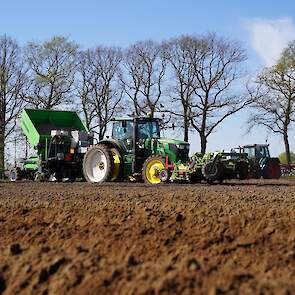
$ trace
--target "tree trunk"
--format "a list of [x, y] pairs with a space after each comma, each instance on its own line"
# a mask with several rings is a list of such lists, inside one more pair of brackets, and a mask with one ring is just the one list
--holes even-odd
[[204, 154], [205, 154], [207, 145], [207, 140], [205, 135], [201, 133], [200, 135], [201, 145], [201, 153]]
[[290, 164], [291, 163], [290, 148], [289, 144], [288, 135], [287, 131], [284, 131], [284, 136], [283, 134], [285, 147], [285, 152], [287, 164]]
[[205, 134], [206, 130], [207, 114], [207, 109], [208, 93], [206, 96], [206, 106], [204, 106], [204, 108], [202, 116], [202, 122], [200, 130], [201, 148], [201, 153], [204, 154], [205, 154], [207, 145], [207, 139]]
[[5, 127], [4, 115], [1, 111], [0, 114], [0, 178], [1, 180], [4, 176], [4, 172], [5, 154], [4, 144], [5, 138]]
[[184, 118], [184, 141], [187, 142], [188, 142], [189, 138], [189, 122], [187, 118]]

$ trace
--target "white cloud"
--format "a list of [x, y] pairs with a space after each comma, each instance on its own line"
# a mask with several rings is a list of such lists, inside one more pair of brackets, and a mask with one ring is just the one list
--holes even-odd
[[247, 20], [246, 27], [251, 33], [251, 44], [253, 48], [264, 62], [268, 66], [272, 65], [276, 62], [280, 55], [283, 49], [287, 46], [288, 42], [295, 39], [295, 27], [291, 18], [286, 18], [273, 20], [256, 18], [248, 21]]

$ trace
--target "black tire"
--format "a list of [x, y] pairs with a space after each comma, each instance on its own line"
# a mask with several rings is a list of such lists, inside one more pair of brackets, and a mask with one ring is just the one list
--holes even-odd
[[101, 144], [97, 144], [99, 145], [94, 146], [88, 150], [84, 157], [83, 162], [83, 174], [87, 182], [94, 183], [101, 183], [106, 182], [111, 180], [114, 164], [112, 154], [110, 150], [107, 146]]
[[221, 180], [222, 179], [223, 169], [222, 165], [219, 163], [214, 163], [213, 161], [209, 161], [202, 166], [202, 174], [205, 179], [210, 182], [217, 180]]
[[77, 172], [75, 170], [71, 170], [70, 168], [69, 173], [69, 182], [75, 182], [77, 178]]
[[264, 168], [263, 167], [262, 175], [264, 179], [279, 179], [281, 176], [281, 171], [279, 161], [275, 159], [270, 159], [266, 164]]
[[[157, 184], [161, 183], [160, 175], [159, 176], [155, 176], [155, 180], [153, 183], [151, 180], [151, 174], [150, 176], [148, 172], [149, 168], [149, 164], [150, 166], [152, 162], [155, 162], [162, 163], [164, 169], [165, 169], [165, 165], [162, 157], [157, 155], [152, 155], [146, 159], [143, 165], [142, 172], [142, 178], [145, 183], [150, 184]], [[160, 170], [159, 173], [160, 174]]]
[[236, 174], [238, 179], [243, 180], [247, 179], [249, 175], [249, 164], [245, 161], [239, 161], [236, 165]]
[[20, 168], [17, 167], [15, 168], [10, 171], [9, 178], [11, 182], [18, 181], [16, 180], [20, 180], [22, 179], [21, 174], [22, 174]]
[[194, 184], [198, 183], [202, 183], [201, 182], [203, 178], [201, 173], [199, 172], [193, 172], [190, 176], [190, 183]]

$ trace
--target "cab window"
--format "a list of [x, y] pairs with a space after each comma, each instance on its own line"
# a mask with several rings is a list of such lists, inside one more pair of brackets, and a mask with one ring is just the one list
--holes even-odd
[[244, 153], [245, 153], [247, 154], [249, 158], [255, 158], [255, 148], [253, 147], [245, 147], [244, 149]]
[[112, 138], [119, 140], [131, 139], [133, 136], [133, 122], [131, 121], [117, 121], [113, 122]]
[[269, 155], [268, 148], [264, 146], [258, 146], [256, 149], [256, 157], [259, 158], [263, 158], [267, 157], [265, 158], [269, 157]]
[[146, 122], [139, 122], [138, 125], [138, 136], [140, 139], [151, 138], [158, 138], [160, 137], [160, 133], [158, 121], [148, 121], [150, 122], [144, 121]]

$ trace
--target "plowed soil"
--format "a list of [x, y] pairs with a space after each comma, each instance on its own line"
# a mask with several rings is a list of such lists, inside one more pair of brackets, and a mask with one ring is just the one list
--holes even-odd
[[247, 182], [232, 182], [221, 185], [172, 185], [148, 186], [141, 184], [110, 184], [98, 186], [85, 183], [0, 183], [0, 294], [187, 294], [295, 294], [295, 183], [284, 181], [249, 181]]

